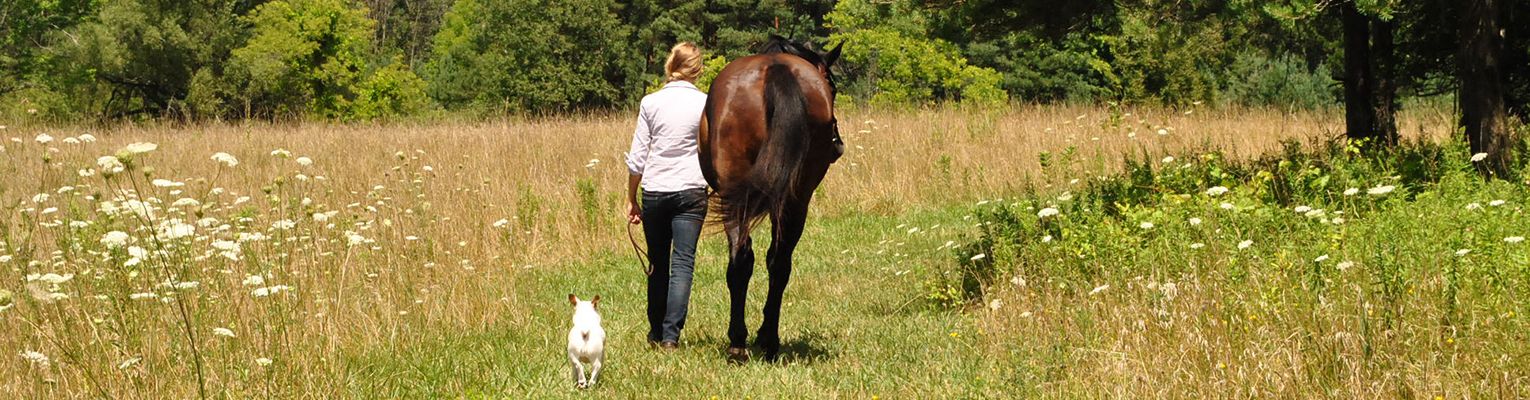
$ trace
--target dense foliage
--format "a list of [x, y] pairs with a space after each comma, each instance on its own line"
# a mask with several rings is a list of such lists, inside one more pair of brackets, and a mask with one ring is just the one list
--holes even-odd
[[[153, 0], [17, 0], [0, 7], [0, 116], [48, 121], [133, 118], [311, 118], [357, 120], [421, 115], [433, 111], [548, 113], [630, 106], [657, 82], [668, 47], [680, 40], [699, 42], [715, 65], [749, 54], [772, 33], [826, 45], [845, 42], [841, 88], [846, 98], [885, 106], [942, 102], [1131, 102], [1176, 105], [1195, 103], [1311, 109], [1339, 106], [1345, 71], [1338, 10], [1353, 7], [1375, 27], [1388, 27], [1385, 45], [1377, 37], [1377, 70], [1403, 98], [1449, 94], [1456, 86], [1458, 2], [1438, 0], [1416, 2], [1206, 1], [1093, 0], [1069, 2], [974, 0], [657, 1], [313, 0], [219, 0], [188, 2]], [[1530, 34], [1514, 28], [1504, 30], [1501, 62], [1509, 112], [1523, 116], [1530, 93]], [[1530, 20], [1530, 6], [1510, 2], [1501, 7], [1506, 28]]]

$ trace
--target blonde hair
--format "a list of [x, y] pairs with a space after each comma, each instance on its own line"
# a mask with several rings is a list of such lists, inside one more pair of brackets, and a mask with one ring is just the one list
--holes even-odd
[[700, 50], [693, 42], [681, 42], [673, 46], [665, 62], [666, 81], [693, 81], [702, 73], [702, 63]]

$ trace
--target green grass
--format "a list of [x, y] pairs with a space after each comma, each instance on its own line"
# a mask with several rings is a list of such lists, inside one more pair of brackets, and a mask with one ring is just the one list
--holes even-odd
[[[1530, 234], [1530, 186], [1520, 180], [1482, 180], [1452, 145], [1411, 145], [1395, 152], [1361, 156], [1337, 147], [1289, 151], [1254, 162], [1230, 162], [1212, 153], [1130, 165], [1124, 173], [1004, 199], [912, 209], [898, 215], [854, 213], [810, 220], [783, 309], [784, 361], [733, 366], [725, 362], [726, 291], [721, 236], [704, 237], [683, 350], [669, 353], [646, 349], [642, 275], [631, 254], [608, 252], [522, 271], [511, 291], [529, 314], [480, 331], [450, 333], [401, 348], [376, 349], [348, 360], [351, 395], [364, 398], [491, 397], [540, 398], [588, 397], [726, 398], [839, 397], [937, 398], [1007, 397], [1514, 397], [1528, 394], [1530, 244], [1507, 239]], [[563, 351], [569, 315], [565, 294], [601, 295], [610, 357], [599, 385], [587, 392], [574, 390]], [[750, 329], [757, 327], [767, 275], [757, 266], [750, 299]], [[1058, 216], [1039, 218], [1036, 213], [1045, 206], [1060, 209]], [[1226, 194], [1206, 193], [1213, 185], [1228, 187]]]
[[[359, 355], [349, 363], [356, 368], [350, 386], [357, 397], [448, 397], [460, 395], [523, 398], [628, 396], [670, 398], [798, 397], [953, 395], [967, 396], [984, 391], [991, 379], [980, 367], [983, 354], [977, 350], [974, 317], [924, 302], [923, 281], [932, 267], [948, 261], [950, 252], [934, 250], [949, 240], [962, 239], [962, 215], [953, 209], [916, 210], [902, 216], [860, 215], [810, 221], [783, 304], [783, 354], [780, 363], [751, 362], [740, 367], [725, 363], [727, 306], [723, 236], [709, 232], [702, 240], [689, 317], [679, 352], [667, 353], [646, 348], [643, 276], [632, 254], [596, 254], [589, 260], [572, 260], [525, 271], [513, 290], [531, 312], [528, 318], [477, 332], [448, 333], [412, 348], [382, 349]], [[584, 297], [600, 294], [603, 324], [608, 333], [608, 358], [599, 385], [585, 393], [574, 390], [564, 349], [570, 313], [565, 294], [572, 292]], [[760, 264], [751, 283], [748, 317], [751, 332], [757, 328], [768, 275]], [[762, 253], [769, 240], [757, 240], [757, 252]], [[912, 235], [898, 225], [922, 228]]]

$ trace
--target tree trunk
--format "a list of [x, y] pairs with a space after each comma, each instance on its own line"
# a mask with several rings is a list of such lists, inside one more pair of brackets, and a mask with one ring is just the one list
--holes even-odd
[[1353, 140], [1360, 140], [1373, 137], [1374, 117], [1370, 90], [1374, 85], [1371, 81], [1370, 71], [1369, 19], [1359, 11], [1351, 1], [1340, 4], [1343, 35], [1344, 59], [1344, 77], [1343, 81], [1346, 129], [1346, 137]]
[[1373, 59], [1371, 84], [1373, 125], [1372, 132], [1382, 146], [1392, 147], [1398, 144], [1399, 138], [1396, 122], [1396, 59], [1393, 35], [1395, 21], [1385, 21], [1373, 18], [1372, 27], [1371, 55]]
[[1464, 129], [1472, 154], [1486, 153], [1486, 159], [1473, 163], [1481, 173], [1491, 176], [1503, 176], [1507, 172], [1510, 149], [1506, 119], [1504, 82], [1500, 70], [1500, 59], [1503, 52], [1503, 39], [1500, 35], [1499, 20], [1500, 0], [1466, 0], [1464, 5], [1459, 26], [1460, 44], [1458, 57], [1459, 63], [1460, 92], [1458, 96], [1461, 113], [1461, 125]]

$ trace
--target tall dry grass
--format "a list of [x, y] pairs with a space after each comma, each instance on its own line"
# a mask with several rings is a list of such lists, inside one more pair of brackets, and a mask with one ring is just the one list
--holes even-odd
[[[0, 384], [0, 392], [19, 398], [72, 397], [149, 398], [211, 396], [339, 397], [368, 378], [352, 374], [348, 360], [359, 352], [406, 347], [437, 334], [516, 324], [528, 315], [514, 291], [519, 270], [560, 268], [603, 251], [625, 251], [626, 237], [618, 215], [625, 174], [622, 158], [633, 128], [629, 115], [595, 115], [578, 118], [432, 125], [218, 125], [172, 128], [126, 126], [106, 129], [9, 127], [0, 166], [0, 197], [6, 217], [0, 288], [10, 293], [0, 317], [11, 333], [0, 337], [0, 371], [14, 378]], [[1335, 114], [1290, 114], [1269, 110], [1181, 110], [1027, 106], [1001, 110], [951, 108], [890, 111], [852, 110], [841, 112], [841, 129], [849, 148], [822, 188], [815, 207], [821, 217], [864, 212], [891, 214], [1058, 183], [1039, 168], [1040, 155], [1076, 149], [1087, 169], [1108, 170], [1120, 165], [1122, 154], [1150, 154], [1194, 148], [1218, 148], [1240, 158], [1275, 149], [1282, 140], [1318, 141], [1336, 136], [1341, 122]], [[96, 160], [135, 142], [157, 142], [159, 149], [133, 158], [130, 170], [106, 179]], [[1440, 113], [1412, 113], [1401, 123], [1406, 137], [1436, 139], [1450, 120]], [[130, 233], [133, 243], [151, 251], [138, 266], [123, 265], [135, 256], [100, 241], [110, 230]], [[103, 201], [119, 206], [133, 199], [154, 205], [153, 217], [101, 210]], [[175, 239], [155, 235], [174, 220], [196, 226], [194, 235]], [[239, 257], [222, 256], [213, 241], [238, 241]], [[224, 168], [208, 157], [226, 151], [241, 162]], [[287, 285], [293, 290], [256, 297], [256, 289]], [[90, 143], [64, 143], [87, 132], [100, 140]], [[57, 284], [38, 276], [48, 273], [73, 277]], [[154, 187], [154, 178], [184, 183], [177, 187]], [[196, 206], [171, 206], [181, 197], [197, 200]], [[55, 139], [39, 144], [41, 132]]]

